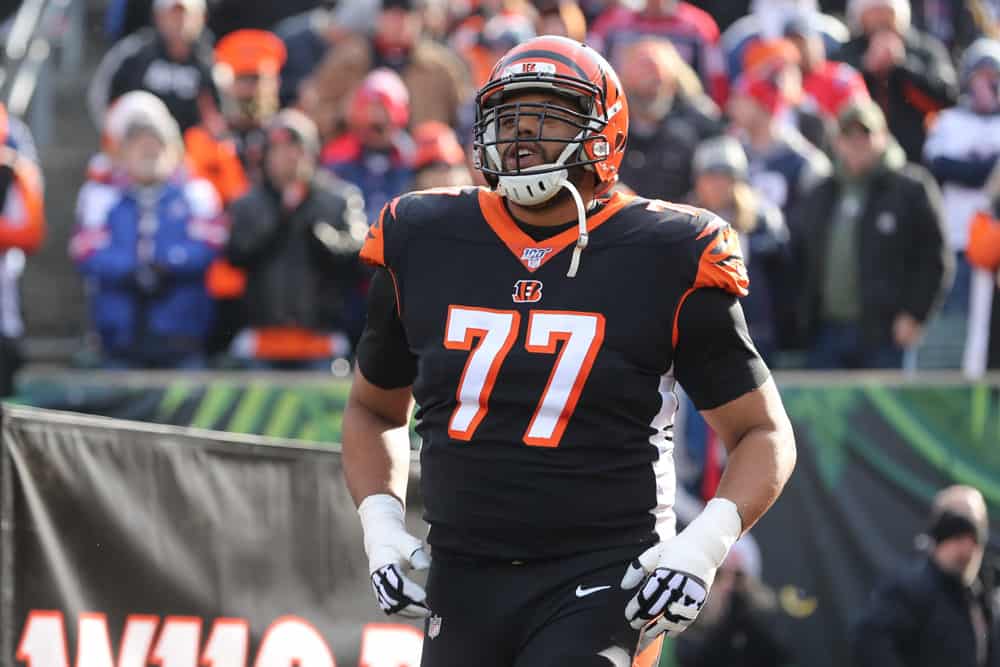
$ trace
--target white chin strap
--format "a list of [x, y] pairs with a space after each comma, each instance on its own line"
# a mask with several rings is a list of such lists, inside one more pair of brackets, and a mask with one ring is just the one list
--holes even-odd
[[583, 249], [586, 248], [589, 242], [589, 234], [587, 230], [586, 217], [586, 210], [581, 196], [577, 188], [567, 179], [562, 179], [560, 186], [566, 188], [570, 193], [576, 204], [578, 215], [578, 237], [573, 252], [569, 269], [566, 276], [572, 278], [576, 276], [578, 270]]

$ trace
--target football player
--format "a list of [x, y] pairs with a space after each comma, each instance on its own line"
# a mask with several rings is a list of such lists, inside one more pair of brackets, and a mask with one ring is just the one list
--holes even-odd
[[[794, 437], [774, 383], [748, 336], [738, 299], [749, 286], [736, 235], [726, 223], [705, 210], [611, 193], [627, 142], [627, 102], [615, 72], [595, 50], [568, 38], [544, 36], [522, 43], [502, 57], [477, 95], [474, 149], [478, 166], [492, 187], [415, 192], [391, 201], [372, 225], [361, 256], [376, 267], [356, 374], [342, 425], [345, 476], [360, 513], [374, 594], [385, 612], [427, 618], [423, 666], [530, 667], [653, 664], [663, 635], [679, 633], [694, 620], [731, 545], [772, 505], [795, 466]], [[675, 534], [672, 434], [676, 382], [682, 385], [730, 451], [718, 494], [684, 530]], [[421, 447], [421, 481], [430, 550], [403, 525], [409, 454], [408, 425], [415, 402]], [[405, 574], [409, 568], [430, 568], [425, 591]]]

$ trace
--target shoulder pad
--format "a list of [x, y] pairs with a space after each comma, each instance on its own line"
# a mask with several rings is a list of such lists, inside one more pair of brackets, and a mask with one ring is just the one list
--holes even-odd
[[724, 220], [708, 210], [688, 205], [656, 200], [636, 199], [637, 204], [645, 203], [645, 210], [655, 214], [659, 225], [658, 236], [668, 242], [681, 244], [686, 247], [682, 254], [690, 258], [687, 270], [693, 270], [691, 289], [710, 287], [718, 288], [740, 297], [748, 295], [749, 281], [742, 254], [738, 233]]
[[478, 187], [451, 187], [425, 190], [408, 193], [395, 198], [383, 207], [378, 217], [370, 226], [359, 257], [367, 263], [377, 266], [388, 266], [403, 246], [410, 229], [416, 226], [450, 218], [452, 214], [449, 210], [456, 205], [472, 201], [478, 207]]
[[703, 216], [696, 220], [696, 226], [700, 229], [694, 240], [699, 253], [698, 268], [692, 288], [712, 287], [721, 289], [741, 298], [749, 293], [749, 278], [743, 258], [738, 234], [725, 220], [705, 210]]

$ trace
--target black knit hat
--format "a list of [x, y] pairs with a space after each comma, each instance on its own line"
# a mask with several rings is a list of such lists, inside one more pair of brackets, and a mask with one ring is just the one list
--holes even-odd
[[926, 532], [927, 536], [934, 542], [938, 544], [949, 539], [967, 535], [972, 536], [978, 544], [984, 544], [986, 539], [983, 529], [975, 524], [969, 517], [945, 509], [939, 514], [933, 516]]

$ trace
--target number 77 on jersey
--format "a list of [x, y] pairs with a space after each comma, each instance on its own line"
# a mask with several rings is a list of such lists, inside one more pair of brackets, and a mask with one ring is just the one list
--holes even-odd
[[[528, 446], [557, 447], [572, 415], [604, 339], [605, 319], [600, 313], [561, 311], [531, 310], [528, 314], [525, 348], [530, 352], [542, 354], [556, 354], [558, 343], [562, 343], [540, 401], [532, 416], [522, 439]], [[457, 440], [470, 441], [488, 411], [489, 399], [502, 364], [517, 338], [521, 322], [521, 313], [511, 310], [497, 310], [453, 305], [449, 307], [444, 342], [446, 349], [470, 351], [457, 390], [457, 405], [449, 421], [449, 436]]]

